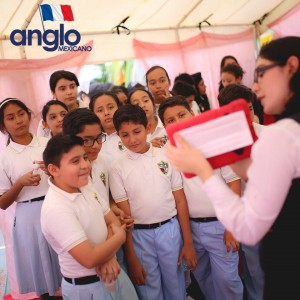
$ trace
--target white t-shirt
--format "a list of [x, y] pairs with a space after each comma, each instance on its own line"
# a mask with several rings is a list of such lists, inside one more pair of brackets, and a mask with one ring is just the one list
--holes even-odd
[[150, 145], [149, 150], [143, 154], [135, 153], [129, 150], [120, 157], [114, 162], [109, 170], [109, 174], [110, 186], [113, 198], [116, 202], [129, 201], [132, 216], [137, 224], [149, 224], [163, 221], [172, 217], [177, 214], [175, 199], [172, 192], [177, 190], [182, 189], [182, 181], [180, 173], [174, 169], [165, 156], [163, 148], [155, 148]]
[[[33, 170], [37, 165], [32, 163], [35, 161], [39, 161], [43, 160], [43, 152], [49, 139], [42, 137], [37, 137], [33, 135], [33, 138], [30, 144], [26, 145], [22, 145], [11, 141], [7, 147], [0, 152], [0, 195], [1, 195], [8, 191], [17, 180], [26, 173]], [[48, 182], [48, 176], [42, 171], [38, 171], [42, 178], [38, 186], [24, 186], [15, 200], [18, 202], [25, 201], [45, 195], [49, 187]]]
[[260, 241], [270, 228], [280, 212], [291, 185], [292, 179], [300, 177], [300, 127], [298, 123], [291, 119], [284, 119], [273, 124], [265, 126], [259, 138], [253, 146], [251, 155], [252, 161], [247, 173], [248, 179], [244, 193], [239, 202], [239, 197], [223, 185], [225, 184], [216, 176], [212, 176], [203, 184], [203, 188], [213, 203], [219, 220], [221, 221], [228, 230], [232, 232], [236, 239], [246, 244], [253, 245]]
[[107, 237], [107, 228], [104, 215], [110, 211], [105, 202], [96, 192], [93, 186], [89, 184], [84, 187], [80, 188], [80, 192], [76, 193], [69, 193], [62, 190], [53, 184], [49, 177], [49, 183], [50, 187], [43, 204], [41, 212], [41, 226], [43, 234], [48, 242], [58, 255], [61, 271], [64, 277], [75, 278], [88, 276], [97, 274], [95, 268], [88, 269], [84, 267], [78, 262], [74, 258], [68, 251], [84, 241], [89, 240], [91, 244], [97, 244], [105, 241]]

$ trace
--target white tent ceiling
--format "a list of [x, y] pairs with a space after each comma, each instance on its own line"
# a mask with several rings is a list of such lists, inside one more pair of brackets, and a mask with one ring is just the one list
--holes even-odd
[[[60, 54], [58, 51], [47, 52], [34, 41], [33, 45], [23, 47], [11, 45], [10, 34], [14, 29], [43, 30], [38, 4], [68, 4], [72, 7], [74, 18], [73, 22], [64, 22], [65, 30], [75, 29], [81, 33], [81, 46], [93, 39], [94, 45], [87, 63], [101, 63], [115, 60], [130, 59], [135, 57], [132, 42], [133, 38], [143, 41], [162, 43], [175, 43], [199, 34], [198, 23], [204, 21], [210, 22], [211, 26], [205, 23], [201, 26], [203, 31], [217, 33], [232, 33], [245, 30], [253, 25], [255, 21], [264, 19], [260, 27], [261, 33], [266, 29], [265, 25], [279, 17], [300, 2], [299, 0], [194, 0], [79, 0], [52, 0], [47, 1], [39, 0], [0, 0], [0, 59], [39, 58], [45, 58]], [[128, 19], [124, 25], [132, 31], [128, 36], [123, 30], [119, 35], [111, 30], [129, 15]], [[53, 22], [47, 21], [43, 23], [45, 29], [58, 29], [60, 22]]]

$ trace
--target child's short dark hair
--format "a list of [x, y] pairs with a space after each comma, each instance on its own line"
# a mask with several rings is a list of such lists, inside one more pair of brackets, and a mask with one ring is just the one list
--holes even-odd
[[58, 70], [51, 74], [49, 81], [50, 89], [53, 93], [54, 92], [58, 81], [61, 79], [66, 79], [70, 81], [74, 81], [77, 86], [79, 86], [79, 82], [77, 76], [73, 73], [69, 71], [62, 70]]
[[89, 109], [87, 108], [79, 108], [74, 110], [73, 110], [66, 115], [63, 120], [63, 134], [68, 135], [76, 135], [84, 130], [84, 126], [88, 125], [97, 124], [101, 127], [101, 124], [99, 119], [95, 113]]
[[158, 110], [158, 114], [161, 121], [164, 125], [164, 115], [167, 108], [177, 106], [181, 106], [185, 107], [190, 113], [192, 111], [190, 106], [183, 96], [179, 95], [175, 96], [173, 96], [165, 99], [165, 101], [161, 104], [160, 105]]
[[243, 78], [244, 71], [243, 70], [239, 65], [233, 64], [229, 64], [225, 66], [221, 69], [221, 73], [229, 73], [234, 75], [236, 77], [234, 78], [239, 78], [239, 77]]
[[220, 106], [223, 106], [228, 104], [237, 99], [241, 98], [245, 99], [248, 103], [253, 103], [256, 97], [255, 93], [249, 88], [246, 86], [239, 84], [229, 84], [229, 85], [225, 87], [219, 92], [218, 99]]
[[63, 154], [67, 153], [74, 147], [78, 145], [83, 147], [83, 140], [81, 137], [68, 135], [56, 134], [58, 135], [53, 136], [48, 142], [46, 147], [43, 153], [43, 159], [46, 169], [50, 163], [51, 164], [52, 164], [59, 167]]
[[195, 81], [192, 75], [191, 75], [187, 73], [180, 73], [179, 75], [175, 77], [174, 81], [174, 85], [177, 81], [182, 81], [189, 84], [193, 86], [195, 86]]
[[66, 105], [62, 101], [56, 100], [52, 100], [48, 101], [43, 107], [42, 112], [42, 118], [45, 122], [46, 120], [47, 114], [51, 106], [55, 105], [59, 105], [65, 109], [67, 112], [68, 110], [68, 109]]
[[175, 82], [172, 89], [172, 93], [175, 95], [180, 95], [186, 97], [192, 96], [196, 96], [197, 94], [197, 92], [195, 86], [183, 81], [179, 80]]
[[146, 128], [148, 123], [145, 111], [140, 107], [137, 105], [127, 104], [117, 109], [113, 116], [113, 122], [117, 132], [118, 132], [122, 123], [127, 122], [132, 122], [136, 124], [140, 124], [144, 126]]
[[94, 111], [95, 102], [97, 99], [98, 98], [104, 95], [106, 95], [112, 97], [116, 103], [119, 108], [121, 105], [121, 104], [116, 94], [109, 91], [99, 91], [92, 96], [89, 104], [89, 108], [93, 111]]

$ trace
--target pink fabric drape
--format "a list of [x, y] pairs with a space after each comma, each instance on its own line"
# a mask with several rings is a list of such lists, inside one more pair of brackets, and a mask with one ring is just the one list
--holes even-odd
[[[40, 113], [43, 106], [46, 102], [52, 98], [49, 86], [49, 78], [52, 72], [63, 69], [71, 71], [78, 74], [88, 57], [89, 52], [69, 52], [47, 59], [13, 60], [0, 60], [0, 101], [7, 97], [15, 97], [23, 101], [33, 112], [31, 124], [32, 124], [32, 130], [35, 134], [37, 125], [41, 117]], [[22, 300], [35, 298], [34, 294], [19, 295], [15, 274], [15, 269], [13, 257], [12, 230], [15, 208], [15, 203], [6, 210], [0, 210], [0, 223], [5, 242], [6, 261], [8, 273], [10, 293], [13, 298]], [[5, 135], [1, 134], [0, 141], [0, 149], [5, 146], [7, 139]], [[91, 41], [85, 46], [92, 46], [93, 42]]]
[[180, 73], [186, 72], [191, 74], [200, 71], [207, 86], [207, 93], [211, 101], [213, 107], [218, 107], [217, 97], [218, 91], [218, 84], [220, 80], [220, 62], [224, 55], [232, 55], [236, 57], [239, 63], [245, 72], [243, 79], [243, 83], [248, 86], [252, 86], [256, 52], [255, 45], [255, 35], [254, 30], [250, 29], [241, 33], [225, 35], [201, 32], [198, 35], [187, 40], [171, 44], [161, 44], [144, 42], [134, 39], [133, 45], [137, 59], [140, 59], [146, 70], [155, 65], [161, 65], [167, 70], [171, 80], [172, 80]]
[[296, 6], [284, 15], [278, 19], [268, 25], [269, 28], [274, 31], [274, 38], [278, 38], [280, 37], [292, 35], [295, 36], [300, 36], [300, 28], [299, 24], [300, 14], [300, 4], [297, 4]]

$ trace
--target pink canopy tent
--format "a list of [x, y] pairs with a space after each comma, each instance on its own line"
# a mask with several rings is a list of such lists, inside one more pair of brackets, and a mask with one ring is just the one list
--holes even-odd
[[[230, 34], [218, 34], [203, 32], [189, 39], [176, 43], [165, 44], [144, 42], [136, 37], [133, 41], [133, 47], [137, 60], [141, 61], [146, 70], [153, 65], [162, 65], [167, 69], [172, 79], [182, 72], [192, 73], [201, 71], [208, 87], [209, 96], [214, 106], [217, 106], [216, 99], [220, 68], [219, 65], [222, 57], [229, 54], [236, 56], [245, 71], [244, 83], [249, 86], [252, 84], [252, 76], [254, 68], [256, 53], [256, 35], [253, 28], [242, 32]], [[35, 133], [36, 126], [40, 118], [40, 112], [44, 103], [51, 98], [48, 81], [51, 73], [59, 69], [66, 69], [78, 74], [81, 68], [88, 60], [89, 52], [69, 52], [45, 59], [4, 59], [0, 60], [0, 100], [9, 97], [17, 97], [26, 103], [33, 111], [32, 129]], [[0, 210], [0, 221], [5, 240], [10, 290], [14, 299], [31, 299], [34, 295], [19, 295], [15, 278], [12, 251], [11, 231], [15, 205], [13, 205], [5, 211]], [[299, 20], [300, 16], [300, 5], [298, 4], [293, 9], [276, 21], [269, 24], [276, 37], [291, 35], [300, 36]], [[0, 149], [4, 147], [6, 142], [6, 137], [2, 135], [0, 139]], [[91, 41], [86, 45], [92, 45]]]

